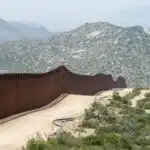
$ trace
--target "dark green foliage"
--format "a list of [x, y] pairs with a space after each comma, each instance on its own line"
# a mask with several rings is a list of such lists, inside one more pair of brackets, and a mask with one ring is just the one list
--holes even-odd
[[145, 96], [145, 98], [149, 98], [150, 100], [150, 93], [146, 93]]
[[73, 137], [71, 134], [67, 133], [63, 132], [65, 133], [63, 133], [59, 135], [58, 135], [56, 139], [58, 143], [56, 144], [65, 145], [66, 145], [70, 147], [74, 147], [74, 145], [77, 147], [81, 147], [81, 143], [79, 139]]
[[112, 98], [114, 100], [121, 101], [122, 97], [120, 96], [118, 92], [114, 92]]
[[44, 140], [40, 140], [32, 139], [28, 141], [26, 148], [23, 148], [23, 150], [49, 150], [47, 149], [48, 147], [45, 141]]
[[110, 99], [110, 103], [109, 106], [112, 107], [117, 107], [121, 108], [128, 107], [128, 105], [131, 105], [131, 100], [130, 102], [129, 94], [133, 93], [132, 92], [128, 94], [123, 97], [122, 97], [118, 94], [120, 93], [114, 92], [111, 101]]
[[92, 136], [88, 136], [83, 139], [83, 142], [88, 145], [104, 145], [104, 138], [100, 135], [94, 136], [96, 135], [90, 135]]
[[150, 109], [150, 102], [145, 104], [143, 106], [144, 109]]

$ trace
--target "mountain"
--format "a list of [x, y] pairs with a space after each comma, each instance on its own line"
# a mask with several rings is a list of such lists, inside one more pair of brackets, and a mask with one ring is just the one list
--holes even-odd
[[150, 28], [145, 28], [145, 32], [148, 34], [150, 34]]
[[31, 39], [29, 40], [36, 39], [45, 39], [51, 36], [52, 32], [51, 34], [44, 26], [36, 26], [23, 23], [15, 22], [10, 22], [0, 19], [0, 42], [4, 42], [14, 40], [18, 40]]
[[37, 27], [41, 26], [41, 24], [33, 21], [24, 20], [17, 23], [20, 23], [31, 26]]
[[29, 40], [9, 42], [0, 45], [0, 66], [1, 70], [6, 70], [9, 72], [43, 72], [48, 71], [55, 68], [60, 65], [65, 65], [72, 71], [76, 73], [83, 74], [87, 74], [93, 75], [98, 73], [102, 73], [111, 74], [116, 78], [121, 75], [126, 79], [128, 86], [142, 86], [146, 87], [149, 86], [150, 78], [150, 35], [145, 32], [144, 28], [140, 26], [124, 27], [117, 26], [109, 23], [103, 22], [98, 22], [96, 23], [87, 23], [73, 30], [66, 32], [56, 34], [49, 38], [49, 40], [42, 41], [40, 40]]

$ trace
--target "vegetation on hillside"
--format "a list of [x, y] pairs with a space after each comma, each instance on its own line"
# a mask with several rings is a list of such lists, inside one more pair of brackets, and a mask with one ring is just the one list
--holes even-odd
[[144, 102], [149, 102], [150, 98], [150, 93], [146, 94], [144, 99], [138, 102], [137, 108], [131, 106], [130, 98], [134, 98], [136, 96], [140, 94], [140, 89], [136, 89], [123, 97], [122, 97], [116, 92], [114, 92], [109, 104], [105, 106], [101, 104], [97, 101], [94, 102], [89, 109], [85, 110], [85, 115], [82, 124], [80, 124], [79, 128], [87, 128], [94, 129], [95, 133], [93, 135], [89, 135], [84, 137], [78, 136], [80, 137], [75, 137], [69, 133], [64, 132], [60, 134], [54, 138], [48, 138], [46, 141], [41, 138], [39, 139], [32, 139], [27, 143], [26, 148], [23, 148], [23, 150], [150, 150], [150, 114], [146, 113], [144, 109], [146, 107]]
[[[150, 67], [150, 34], [148, 34], [140, 27], [121, 27], [107, 23], [103, 22], [99, 22], [95, 23], [91, 23], [85, 24], [75, 29], [68, 32], [64, 32], [59, 34], [55, 34], [46, 40], [30, 40], [8, 41], [0, 45], [0, 68], [1, 72], [6, 71], [10, 73], [13, 72], [44, 72], [49, 71], [63, 64], [71, 71], [79, 74], [92, 75], [99, 73], [111, 74], [115, 77], [119, 76], [123, 76], [126, 80], [128, 86], [133, 87], [140, 87], [138, 86], [146, 87], [150, 87]], [[35, 36], [32, 31], [31, 35]], [[8, 38], [10, 35], [8, 33]]]
[[145, 96], [145, 98], [139, 101], [138, 102], [137, 104], [139, 108], [150, 109], [150, 93], [146, 93]]

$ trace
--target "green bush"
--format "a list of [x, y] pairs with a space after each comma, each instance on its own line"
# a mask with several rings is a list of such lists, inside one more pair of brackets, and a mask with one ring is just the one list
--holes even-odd
[[104, 137], [105, 143], [107, 143], [112, 144], [118, 146], [119, 142], [121, 136], [115, 133], [116, 132], [113, 132], [109, 133], [105, 133], [103, 139]]
[[132, 148], [134, 144], [133, 142], [133, 138], [132, 140], [129, 136], [121, 136], [119, 143], [120, 141], [119, 145], [120, 143], [120, 147], [130, 150], [134, 149]]
[[145, 103], [143, 106], [144, 109], [150, 109], [150, 101], [149, 103]]
[[97, 127], [95, 131], [95, 133], [99, 135], [100, 133], [100, 135], [105, 133], [109, 133], [113, 132], [117, 134], [120, 134], [119, 127], [120, 129], [120, 125], [118, 124], [112, 124], [114, 125], [105, 126]]
[[146, 93], [145, 96], [145, 98], [138, 101], [137, 103], [137, 107], [146, 109], [150, 109], [149, 102], [150, 104], [150, 93]]
[[94, 136], [96, 135], [90, 135], [92, 136], [87, 136], [84, 138], [83, 139], [84, 144], [89, 145], [104, 145], [104, 138], [100, 135]]
[[129, 99], [123, 98], [122, 99], [122, 103], [127, 105], [131, 105], [131, 101]]
[[150, 138], [143, 137], [139, 137], [136, 142], [136, 144], [141, 146], [145, 146], [149, 145], [150, 147]]
[[109, 106], [112, 107], [116, 107], [120, 108], [125, 107], [129, 105], [131, 105], [131, 101], [128, 97], [128, 96], [121, 97], [118, 92], [114, 92], [112, 97], [112, 101], [111, 99], [110, 102]]
[[113, 92], [113, 94], [112, 99], [117, 101], [121, 101], [122, 99], [122, 98], [119, 94], [118, 92]]
[[34, 139], [29, 140], [26, 146], [27, 147], [22, 149], [24, 150], [47, 150], [48, 146], [44, 140], [37, 140], [33, 138]]
[[146, 93], [145, 96], [145, 98], [150, 98], [150, 93]]
[[81, 143], [80, 140], [74, 137], [69, 133], [64, 133], [66, 132], [62, 133], [56, 137], [57, 143], [61, 145], [66, 145], [70, 147], [75, 147], [73, 146], [77, 147], [81, 147]]

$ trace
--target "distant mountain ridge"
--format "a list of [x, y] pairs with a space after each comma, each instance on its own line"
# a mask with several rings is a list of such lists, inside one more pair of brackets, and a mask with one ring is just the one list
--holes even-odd
[[31, 39], [29, 40], [36, 39], [45, 39], [51, 36], [53, 34], [50, 32], [43, 26], [30, 25], [28, 24], [16, 22], [9, 22], [2, 19], [0, 19], [0, 42], [4, 42], [14, 40], [20, 40]]
[[15, 23], [19, 23], [31, 26], [37, 27], [42, 26], [40, 23], [32, 21], [24, 20], [20, 21]]
[[150, 34], [145, 32], [144, 28], [140, 26], [126, 27], [117, 26], [109, 23], [103, 22], [98, 22], [94, 23], [87, 23], [73, 30], [67, 32], [59, 33], [50, 37], [49, 40], [42, 41], [40, 40], [28, 40], [12, 42], [8, 42], [0, 45], [0, 67], [3, 70], [8, 70], [8, 72], [43, 72], [51, 70], [55, 68], [60, 65], [64, 65], [73, 72], [81, 74], [92, 75], [99, 73], [112, 74], [116, 78], [119, 76], [123, 76], [126, 80], [128, 86], [139, 86], [150, 87]]

